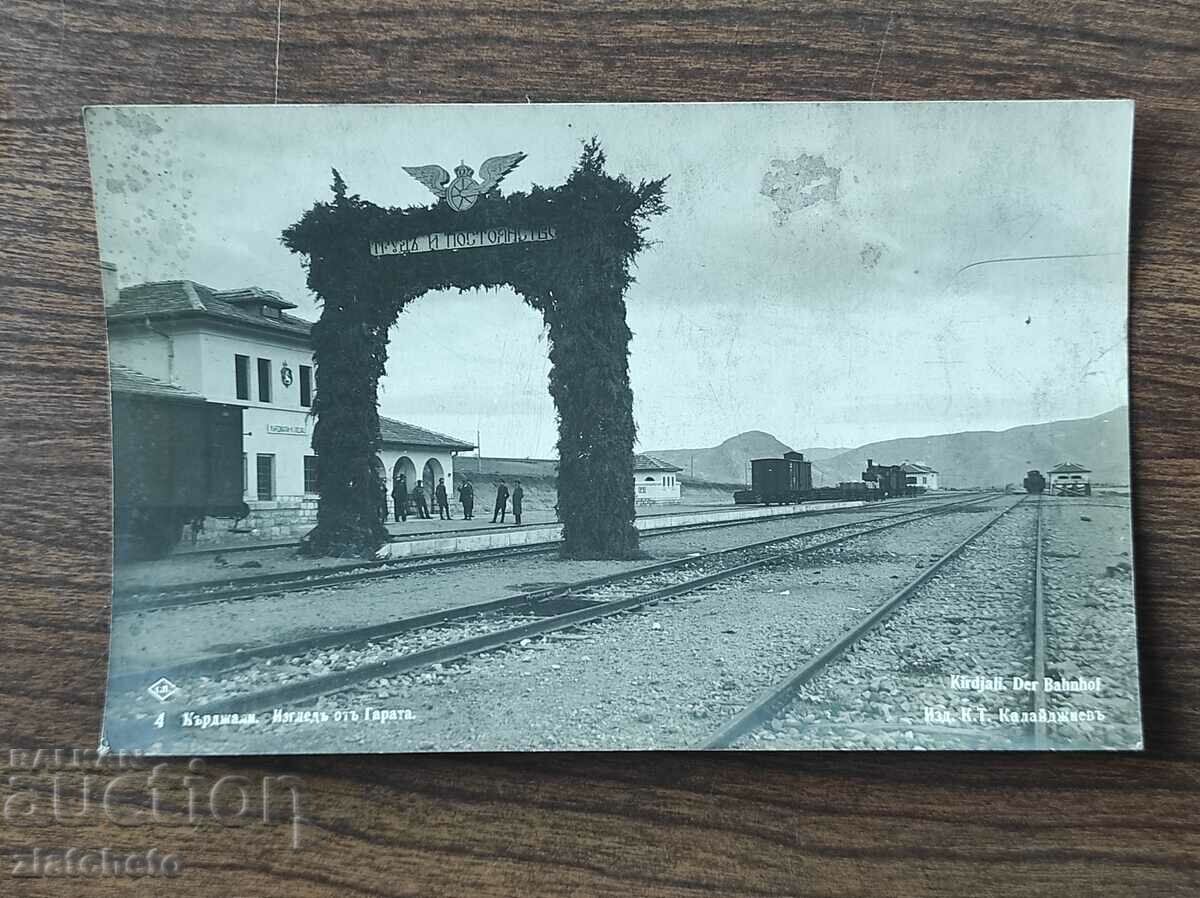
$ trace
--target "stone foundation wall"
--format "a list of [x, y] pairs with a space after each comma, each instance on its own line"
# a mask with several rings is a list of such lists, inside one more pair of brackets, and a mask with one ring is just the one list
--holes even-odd
[[[248, 503], [252, 512], [248, 517], [237, 522], [226, 518], [205, 518], [204, 529], [193, 537], [190, 528], [185, 524], [181, 539], [181, 547], [260, 541], [271, 542], [298, 539], [316, 525], [318, 497], [305, 495], [301, 496], [281, 496], [270, 502], [254, 501]], [[231, 531], [236, 522], [236, 530]]]

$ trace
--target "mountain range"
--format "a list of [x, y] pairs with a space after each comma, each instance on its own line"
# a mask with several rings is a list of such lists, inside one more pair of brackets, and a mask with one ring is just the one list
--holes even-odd
[[[941, 487], [1002, 486], [1009, 483], [1019, 484], [1028, 469], [1046, 470], [1063, 461], [1076, 461], [1091, 469], [1093, 482], [1121, 484], [1129, 483], [1128, 407], [1122, 406], [1099, 416], [1014, 427], [1001, 431], [972, 431], [879, 441], [849, 449], [820, 447], [798, 449], [813, 463], [814, 485], [832, 485], [840, 481], [859, 480], [868, 458], [879, 464], [896, 464], [907, 461], [929, 465], [938, 471]], [[749, 461], [754, 458], [777, 457], [791, 448], [770, 433], [755, 430], [733, 436], [714, 448], [649, 450], [654, 455], [683, 468], [681, 478], [723, 483], [745, 483], [748, 478]]]

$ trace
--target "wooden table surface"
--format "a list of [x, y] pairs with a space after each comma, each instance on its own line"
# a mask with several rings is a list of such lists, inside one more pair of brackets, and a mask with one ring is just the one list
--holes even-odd
[[[1194, 3], [824, 3], [761, 5], [598, 2], [565, 10], [553, 3], [346, 2], [6, 0], [0, 7], [0, 266], [0, 447], [4, 473], [0, 509], [0, 764], [6, 765], [1, 843], [6, 853], [107, 847], [125, 854], [156, 849], [182, 865], [173, 881], [96, 874], [10, 879], [0, 860], [0, 893], [40, 895], [755, 895], [1159, 895], [1200, 893], [1200, 660], [1196, 603], [1200, 462], [1195, 408], [1200, 340], [1196, 232], [1200, 224], [1200, 8]], [[1131, 305], [1132, 407], [1139, 604], [1148, 751], [1143, 755], [839, 754], [594, 754], [226, 759], [193, 770], [194, 819], [189, 821], [183, 762], [152, 771], [86, 770], [86, 763], [24, 771], [30, 759], [8, 749], [94, 748], [102, 709], [110, 581], [110, 468], [104, 328], [91, 197], [79, 107], [87, 104], [444, 101], [852, 100], [1129, 97], [1137, 100]], [[263, 776], [296, 776], [304, 819], [295, 848], [279, 800], [267, 824], [259, 813]], [[108, 796], [82, 800], [85, 775]], [[237, 818], [238, 785], [246, 786], [249, 812]], [[216, 785], [218, 815], [207, 807]]]

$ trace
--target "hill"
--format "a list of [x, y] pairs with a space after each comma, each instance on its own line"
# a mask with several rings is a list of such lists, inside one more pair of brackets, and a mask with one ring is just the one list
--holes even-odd
[[[809, 448], [800, 450], [812, 461], [815, 486], [860, 479], [868, 458], [884, 465], [911, 461], [929, 465], [939, 471], [940, 486], [950, 488], [1019, 484], [1028, 469], [1048, 470], [1061, 461], [1074, 460], [1091, 468], [1093, 482], [1129, 484], [1128, 408], [1123, 406], [1096, 417], [1020, 426], [1001, 431], [974, 431], [879, 441], [851, 449]], [[741, 433], [709, 448], [649, 450], [650, 454], [680, 466], [682, 483], [741, 484], [747, 482], [749, 459], [779, 456], [791, 448], [769, 433], [757, 430]], [[489, 480], [505, 477], [535, 478], [553, 484], [556, 469], [554, 460], [483, 458], [478, 463], [470, 456], [460, 458], [455, 470], [490, 475]]]
[[682, 468], [681, 479], [693, 479], [719, 483], [743, 484], [747, 481], [749, 459], [778, 456], [791, 449], [771, 434], [755, 430], [736, 435], [714, 447], [695, 449], [678, 449], [650, 450], [648, 454], [658, 457]]
[[874, 442], [813, 463], [814, 484], [822, 485], [860, 478], [868, 458], [884, 465], [910, 461], [929, 465], [939, 471], [940, 486], [954, 488], [1020, 483], [1027, 469], [1045, 470], [1070, 459], [1091, 468], [1093, 482], [1129, 484], [1128, 408], [1123, 406], [1096, 417], [1014, 427], [1003, 431], [975, 431]]

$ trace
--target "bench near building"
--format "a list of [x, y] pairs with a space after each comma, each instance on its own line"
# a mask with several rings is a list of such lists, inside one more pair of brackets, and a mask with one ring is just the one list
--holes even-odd
[[[111, 363], [208, 401], [243, 408], [242, 486], [249, 515], [237, 523], [237, 532], [260, 538], [290, 538], [302, 535], [315, 524], [319, 478], [317, 460], [311, 448], [311, 408], [314, 387], [310, 321], [289, 314], [297, 306], [273, 292], [254, 287], [221, 291], [189, 280], [165, 281], [118, 288], [115, 266], [102, 266]], [[406, 473], [410, 489], [421, 478], [429, 491], [441, 476], [452, 489], [455, 454], [474, 448], [470, 443], [393, 419], [381, 418], [382, 453], [374, 460], [377, 473], [387, 485], [395, 471]], [[231, 521], [208, 520], [196, 541], [230, 541]]]

